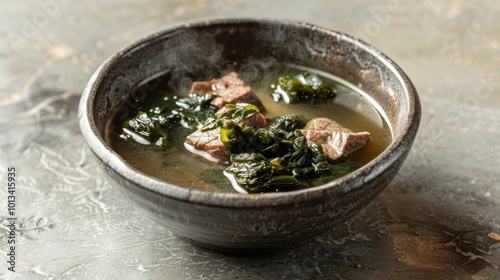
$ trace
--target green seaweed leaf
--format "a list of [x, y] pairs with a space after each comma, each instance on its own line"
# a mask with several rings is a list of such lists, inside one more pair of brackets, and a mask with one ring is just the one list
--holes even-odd
[[336, 93], [336, 85], [325, 85], [317, 75], [308, 72], [304, 72], [294, 76], [288, 75], [279, 77], [277, 83], [270, 86], [270, 93], [275, 102], [283, 101], [288, 104], [292, 104], [302, 102], [307, 102], [314, 106], [322, 102], [324, 102], [335, 97]]
[[123, 122], [121, 137], [127, 140], [136, 142], [143, 145], [153, 146], [169, 150], [175, 149], [168, 137], [169, 133], [177, 133], [186, 134], [201, 127], [207, 118], [213, 115], [216, 109], [210, 105], [211, 100], [215, 97], [211, 94], [201, 95], [192, 94], [187, 97], [183, 98], [176, 96], [165, 98], [145, 111], [139, 110], [135, 116]]

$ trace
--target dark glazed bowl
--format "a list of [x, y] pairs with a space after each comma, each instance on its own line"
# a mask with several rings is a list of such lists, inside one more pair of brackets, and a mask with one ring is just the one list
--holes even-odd
[[[96, 157], [102, 172], [116, 189], [145, 215], [161, 223], [178, 236], [196, 245], [226, 253], [243, 255], [275, 253], [295, 248], [313, 240], [358, 213], [382, 191], [398, 172], [410, 150], [418, 129], [421, 111], [418, 95], [409, 78], [391, 59], [366, 43], [348, 35], [305, 23], [262, 20], [231, 19], [189, 24], [153, 34], [121, 50], [105, 61], [91, 78], [82, 95], [79, 110], [80, 127], [87, 142]], [[132, 88], [153, 77], [168, 74], [172, 85], [185, 86], [191, 82], [190, 77], [205, 79], [233, 67], [234, 60], [242, 67], [254, 67], [256, 75], [273, 61], [284, 62], [320, 70], [337, 76], [359, 87], [371, 96], [372, 101], [386, 118], [394, 136], [392, 142], [380, 155], [358, 170], [327, 184], [302, 190], [258, 195], [248, 195], [202, 191], [171, 184], [147, 175], [135, 169], [113, 151], [105, 140], [106, 128], [112, 113], [117, 111], [126, 114], [136, 105], [130, 100], [141, 100], [142, 95], [130, 96]]]

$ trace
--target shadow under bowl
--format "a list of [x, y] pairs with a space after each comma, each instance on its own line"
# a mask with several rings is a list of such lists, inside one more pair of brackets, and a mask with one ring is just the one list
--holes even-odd
[[[82, 133], [95, 156], [102, 172], [110, 184], [117, 188], [126, 199], [147, 216], [166, 226], [171, 232], [195, 245], [229, 254], [244, 255], [268, 254], [290, 250], [308, 243], [353, 216], [369, 204], [388, 184], [398, 172], [409, 152], [417, 133], [421, 111], [418, 95], [409, 78], [392, 60], [370, 45], [351, 36], [305, 23], [285, 21], [238, 19], [229, 19], [188, 24], [153, 34], [119, 51], [102, 64], [91, 78], [83, 92], [79, 109], [79, 120]], [[234, 62], [243, 63], [250, 60], [265, 61], [269, 58], [283, 63], [298, 65], [319, 70], [339, 77], [359, 87], [369, 95], [371, 100], [387, 118], [393, 137], [388, 147], [374, 159], [354, 172], [326, 184], [302, 190], [254, 195], [219, 193], [191, 189], [154, 178], [137, 170], [121, 158], [105, 141], [107, 126], [112, 115], [121, 109], [125, 113], [133, 109], [127, 100], [131, 100], [131, 90], [148, 79], [168, 74], [173, 83], [182, 84], [186, 76], [207, 79], [206, 74], [226, 70]]]

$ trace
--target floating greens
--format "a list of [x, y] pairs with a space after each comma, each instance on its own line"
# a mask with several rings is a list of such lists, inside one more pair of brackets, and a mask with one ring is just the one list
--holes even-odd
[[[158, 102], [151, 105], [142, 104], [131, 118], [122, 123], [121, 138], [157, 149], [171, 151], [182, 145], [181, 141], [196, 130], [204, 132], [220, 128], [220, 139], [224, 147], [232, 153], [223, 173], [238, 187], [249, 193], [258, 193], [294, 190], [331, 181], [359, 168], [360, 164], [352, 162], [329, 162], [325, 156], [321, 146], [316, 144], [308, 144], [306, 138], [301, 132], [307, 121], [304, 117], [293, 114], [288, 114], [268, 120], [266, 127], [256, 128], [245, 125], [244, 120], [260, 113], [258, 107], [254, 105], [227, 104], [216, 116], [217, 108], [211, 105], [214, 95], [210, 94], [200, 95], [193, 94], [183, 98], [176, 95], [164, 98]], [[287, 75], [279, 77], [276, 84], [271, 85], [271, 95], [275, 102], [283, 101], [288, 104], [302, 102], [314, 105], [330, 100], [335, 97], [337, 84], [325, 85], [316, 74], [305, 72], [294, 75]], [[221, 170], [217, 168], [203, 171], [200, 180], [219, 184], [225, 177], [213, 175]]]
[[231, 153], [229, 165], [224, 171], [232, 175], [239, 186], [249, 193], [270, 192], [292, 190], [320, 182], [327, 182], [342, 176], [358, 168], [360, 164], [354, 163], [342, 163], [332, 164], [327, 161], [320, 145], [314, 144], [308, 146], [306, 138], [299, 130], [305, 125], [305, 121], [299, 116], [292, 114], [288, 114], [271, 120], [266, 127], [257, 129], [242, 125], [237, 122], [229, 120], [224, 122], [221, 129], [221, 140], [223, 144]]
[[271, 95], [276, 103], [282, 100], [287, 104], [291, 104], [301, 102], [308, 102], [313, 105], [326, 101], [335, 97], [336, 93], [335, 85], [325, 85], [317, 75], [308, 72], [304, 72], [294, 76], [286, 75], [278, 78], [278, 84], [271, 84]]
[[187, 134], [201, 127], [208, 118], [213, 116], [217, 109], [209, 104], [215, 97], [210, 94], [200, 95], [192, 94], [182, 99], [177, 96], [167, 97], [146, 111], [138, 110], [136, 115], [123, 123], [123, 132], [120, 137], [132, 141], [145, 145], [152, 145], [164, 149], [175, 149], [168, 137], [169, 133], [180, 133]]
[[252, 104], [249, 104], [245, 106], [238, 106], [234, 104], [226, 104], [223, 112], [217, 115], [210, 117], [206, 120], [204, 125], [201, 127], [201, 131], [206, 131], [222, 126], [223, 123], [227, 121], [232, 121], [237, 123], [243, 120], [251, 117], [259, 113], [258, 107]]

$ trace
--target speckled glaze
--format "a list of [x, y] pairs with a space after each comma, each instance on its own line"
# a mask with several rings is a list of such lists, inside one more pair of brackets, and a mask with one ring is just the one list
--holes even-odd
[[[87, 84], [80, 101], [79, 116], [81, 130], [95, 156], [104, 176], [139, 210], [149, 217], [161, 223], [178, 236], [199, 246], [225, 253], [240, 255], [254, 255], [275, 253], [292, 249], [311, 241], [358, 213], [382, 191], [398, 172], [412, 145], [418, 129], [421, 111], [417, 93], [409, 78], [392, 60], [371, 46], [351, 36], [305, 23], [259, 20], [232, 19], [189, 24], [150, 35], [118, 52], [101, 65]], [[182, 73], [203, 77], [207, 71], [214, 72], [225, 70], [229, 62], [237, 61], [244, 66], [247, 61], [265, 62], [270, 59], [318, 69], [340, 77], [359, 87], [369, 94], [386, 115], [393, 134], [393, 141], [385, 151], [369, 163], [353, 173], [324, 185], [298, 191], [253, 195], [205, 192], [174, 185], [156, 179], [138, 171], [124, 161], [108, 145], [104, 139], [106, 125], [111, 113], [118, 110], [126, 114], [134, 105], [127, 102], [131, 89], [147, 79], [170, 72], [173, 79], [183, 82]], [[196, 52], [205, 45], [221, 52], [222, 59], [215, 57], [214, 61], [206, 61]], [[185, 44], [193, 44], [194, 48], [184, 48]], [[254, 63], [262, 67], [267, 63]], [[137, 100], [142, 96], [132, 96]]]

